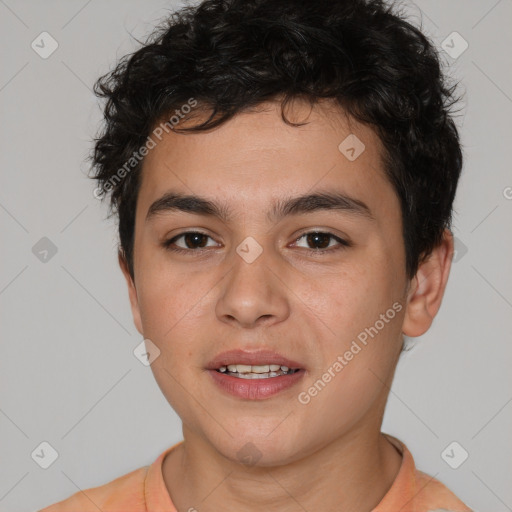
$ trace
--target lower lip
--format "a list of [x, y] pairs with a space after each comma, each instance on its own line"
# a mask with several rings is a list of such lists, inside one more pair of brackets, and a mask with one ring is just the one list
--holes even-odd
[[255, 400], [268, 398], [290, 388], [298, 383], [302, 378], [305, 372], [304, 370], [300, 370], [292, 374], [262, 379], [244, 379], [224, 374], [214, 370], [207, 370], [215, 383], [224, 391], [231, 395], [248, 400]]

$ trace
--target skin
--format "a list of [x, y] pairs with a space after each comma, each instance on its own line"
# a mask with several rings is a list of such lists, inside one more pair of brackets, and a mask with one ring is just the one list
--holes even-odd
[[[415, 337], [427, 331], [440, 306], [449, 274], [454, 243], [450, 231], [410, 281], [405, 274], [405, 257], [399, 199], [382, 171], [380, 138], [369, 128], [349, 119], [327, 102], [312, 107], [296, 101], [286, 117], [294, 121], [309, 121], [305, 126], [291, 127], [282, 122], [278, 103], [266, 103], [255, 111], [239, 114], [218, 128], [206, 132], [183, 134], [169, 132], [145, 158], [136, 212], [133, 281], [121, 253], [118, 260], [127, 282], [134, 322], [138, 331], [162, 351], [150, 367], [166, 399], [182, 419], [184, 443], [163, 460], [163, 477], [171, 497], [180, 512], [195, 508], [202, 511], [235, 510], [235, 505], [246, 511], [371, 511], [388, 491], [400, 468], [401, 456], [379, 430], [404, 335]], [[217, 353], [236, 348], [252, 351], [269, 348], [302, 363], [307, 372], [297, 386], [264, 400], [244, 400], [222, 393], [204, 369]], [[265, 217], [273, 200], [317, 191], [336, 190], [365, 202], [375, 220], [344, 211], [314, 211], [271, 222]], [[163, 212], [145, 221], [150, 205], [170, 189], [228, 203], [234, 214], [228, 223], [216, 218], [181, 212]], [[395, 302], [404, 306], [307, 405], [298, 402], [298, 393], [308, 390], [366, 328], [373, 325]], [[167, 239], [196, 229], [212, 237], [187, 244], [182, 236], [174, 245], [191, 251], [186, 254], [174, 253], [162, 245]], [[366, 145], [363, 153], [351, 163], [337, 147], [352, 132]], [[250, 265], [236, 253], [237, 246], [250, 235], [264, 250]], [[327, 238], [324, 245], [296, 237], [315, 231], [329, 232], [352, 243], [351, 247], [341, 247], [335, 239]], [[250, 441], [261, 456], [254, 465], [242, 465], [236, 453]], [[315, 255], [306, 250], [325, 251], [327, 245], [341, 250]]]

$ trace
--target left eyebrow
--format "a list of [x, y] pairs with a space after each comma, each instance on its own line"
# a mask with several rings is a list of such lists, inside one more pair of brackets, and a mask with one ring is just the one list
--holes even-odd
[[[376, 220], [369, 207], [362, 201], [339, 192], [328, 191], [280, 199], [274, 202], [266, 217], [271, 222], [276, 222], [289, 215], [296, 215], [325, 210], [338, 211], [362, 217], [372, 221]], [[233, 220], [235, 216], [227, 203], [218, 203], [197, 195], [187, 195], [170, 191], [152, 203], [148, 210], [146, 217], [146, 222], [158, 214], [167, 212], [178, 211], [199, 215], [216, 217], [227, 223]]]

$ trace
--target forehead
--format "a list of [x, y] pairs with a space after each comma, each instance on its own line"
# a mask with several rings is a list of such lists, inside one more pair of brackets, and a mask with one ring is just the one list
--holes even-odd
[[[147, 154], [143, 163], [137, 210], [137, 217], [142, 221], [154, 201], [170, 190], [189, 195], [197, 195], [215, 200], [220, 198], [231, 205], [232, 212], [252, 211], [267, 215], [269, 208], [280, 197], [306, 194], [316, 189], [337, 191], [358, 199], [376, 209], [397, 200], [393, 189], [384, 174], [382, 159], [383, 146], [377, 135], [368, 127], [344, 115], [342, 111], [324, 103], [311, 108], [306, 103], [296, 103], [285, 114], [291, 122], [308, 122], [300, 127], [286, 125], [281, 117], [280, 103], [274, 102], [261, 105], [253, 111], [238, 114], [220, 126], [206, 132], [164, 133], [153, 149]], [[204, 120], [195, 118], [194, 125]], [[186, 120], [182, 126], [188, 126]]]

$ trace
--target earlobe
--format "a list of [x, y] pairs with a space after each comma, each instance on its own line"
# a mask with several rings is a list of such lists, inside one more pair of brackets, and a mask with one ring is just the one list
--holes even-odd
[[142, 325], [137, 293], [135, 285], [133, 280], [129, 271], [128, 264], [122, 250], [118, 250], [118, 260], [119, 264], [127, 283], [129, 295], [130, 304], [134, 323], [139, 333], [143, 335]]
[[440, 307], [448, 279], [454, 250], [453, 236], [449, 229], [445, 229], [441, 243], [436, 247], [425, 261], [420, 264], [417, 273], [411, 281], [410, 288], [407, 297], [407, 301], [402, 331], [406, 336], [415, 337], [422, 335], [429, 329]]

